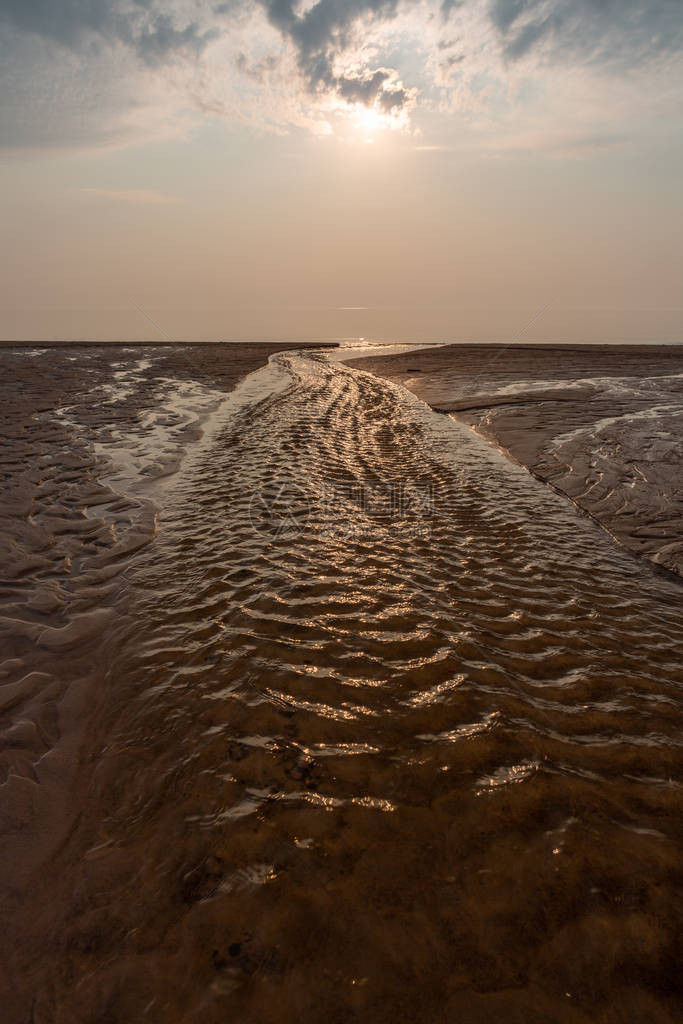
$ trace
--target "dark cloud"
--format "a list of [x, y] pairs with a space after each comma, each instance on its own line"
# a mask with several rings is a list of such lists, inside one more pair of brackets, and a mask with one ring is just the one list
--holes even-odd
[[327, 78], [332, 78], [332, 64], [335, 54], [343, 50], [348, 44], [351, 30], [357, 26], [361, 19], [387, 19], [395, 16], [399, 0], [320, 0], [302, 15], [298, 15], [291, 0], [261, 0], [271, 23], [292, 40], [296, 47], [301, 68], [313, 85]]
[[415, 90], [407, 89], [402, 86], [398, 86], [391, 88], [383, 88], [378, 97], [378, 104], [379, 108], [383, 113], [390, 114], [395, 114], [401, 111], [412, 102], [415, 95]]
[[235, 65], [240, 73], [253, 80], [259, 83], [263, 83], [266, 79], [269, 73], [273, 72], [277, 66], [278, 60], [275, 56], [269, 56], [255, 62], [250, 62], [246, 55], [240, 51], [235, 58]]
[[300, 69], [311, 92], [325, 91], [333, 92], [346, 102], [370, 106], [377, 104], [383, 112], [395, 114], [414, 101], [415, 92], [397, 84], [395, 71], [385, 68], [361, 70], [340, 75], [335, 72], [335, 60], [349, 45], [354, 31], [362, 21], [388, 19], [396, 16], [399, 0], [320, 0], [300, 16], [291, 0], [261, 0], [272, 25], [294, 44]]
[[370, 108], [376, 104], [380, 111], [387, 114], [396, 114], [412, 103], [415, 95], [414, 90], [407, 89], [396, 81], [396, 72], [390, 69], [381, 68], [353, 76], [339, 76], [335, 81], [335, 87], [339, 96], [348, 103], [357, 103]]
[[[155, 0], [0, 0], [0, 20], [23, 32], [39, 36], [75, 50], [91, 48], [99, 43], [124, 43], [147, 65], [159, 64], [176, 55], [197, 58], [210, 42], [221, 34], [216, 21], [250, 4], [239, 4], [234, 0], [219, 3], [198, 1], [194, 4], [197, 20], [182, 23], [178, 5], [166, 3], [162, 6]], [[251, 0], [264, 9], [271, 24], [294, 45], [304, 81], [311, 92], [333, 92], [349, 103], [371, 105], [381, 99], [382, 110], [396, 112], [411, 100], [413, 94], [396, 86], [396, 74], [383, 69], [337, 74], [334, 68], [336, 58], [347, 48], [354, 30], [362, 19], [391, 19], [395, 14], [400, 0], [319, 0], [301, 16], [292, 0]], [[248, 68], [244, 61], [242, 70], [252, 75], [265, 69]]]
[[[0, 0], [0, 21], [75, 50], [107, 41], [125, 44], [146, 64], [158, 64], [176, 55], [196, 57], [224, 30], [224, 17], [256, 6], [263, 8], [271, 24], [294, 45], [302, 74], [310, 91], [333, 91], [351, 102], [364, 102], [362, 94], [372, 92], [365, 69], [356, 75], [337, 76], [334, 61], [345, 51], [363, 20], [392, 20], [400, 6], [416, 5], [418, 0], [319, 0], [301, 14], [295, 0], [195, 0], [186, 4], [165, 0]], [[504, 55], [512, 61], [536, 50], [560, 59], [628, 64], [683, 47], [683, 0], [487, 0], [486, 11], [499, 37]], [[479, 0], [440, 0], [441, 15], [446, 20], [458, 9], [479, 6]], [[193, 14], [183, 19], [183, 6]], [[359, 99], [349, 100], [355, 88]], [[380, 89], [369, 102], [376, 102]]]
[[145, 63], [154, 64], [167, 59], [175, 54], [197, 56], [220, 33], [214, 28], [204, 28], [196, 20], [179, 27], [168, 13], [158, 9], [152, 0], [133, 0], [129, 3], [103, 0], [0, 0], [0, 19], [22, 31], [46, 38], [72, 49], [77, 49], [97, 41], [108, 43], [119, 42], [131, 47]]
[[337, 90], [342, 99], [350, 103], [360, 103], [366, 106], [373, 105], [388, 79], [392, 76], [390, 72], [384, 69], [378, 69], [373, 72], [367, 72], [361, 75], [353, 76], [340, 76], [336, 81]]
[[[560, 63], [598, 63], [604, 66], [630, 67], [667, 51], [673, 52], [683, 48], [683, 0], [488, 0], [486, 11], [499, 37], [503, 54], [512, 61], [534, 51]], [[413, 94], [389, 84], [380, 71], [368, 70], [342, 76], [335, 74], [335, 60], [350, 44], [354, 31], [366, 19], [391, 19], [396, 15], [399, 0], [320, 0], [302, 14], [298, 14], [293, 0], [258, 0], [266, 10], [270, 23], [295, 45], [300, 69], [311, 92], [332, 91], [348, 102], [380, 105], [385, 110], [398, 111], [402, 105], [411, 101]], [[478, 0], [440, 0], [441, 15], [446, 20], [459, 9], [478, 6]], [[404, 5], [414, 4], [417, 0], [404, 0]]]
[[500, 36], [505, 55], [513, 61], [533, 51], [542, 51], [553, 58], [585, 63], [630, 67], [667, 52], [676, 52], [683, 48], [683, 0], [489, 0], [489, 15]]
[[446, 57], [441, 61], [439, 66], [443, 69], [446, 70], [464, 62], [466, 58], [466, 54], [460, 54], [456, 55], [450, 55]]
[[465, 0], [442, 0], [441, 7], [441, 14], [444, 19], [448, 19], [448, 18], [454, 9], [464, 6]]

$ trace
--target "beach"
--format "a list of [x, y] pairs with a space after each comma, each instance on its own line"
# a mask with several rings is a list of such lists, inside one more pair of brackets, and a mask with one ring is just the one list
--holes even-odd
[[680, 669], [683, 649], [680, 428], [683, 418], [681, 349], [447, 346], [359, 358], [362, 349], [240, 345], [0, 347], [3, 457], [1, 640], [0, 992], [8, 1024], [87, 1022], [422, 1022], [673, 1022], [679, 1014]]

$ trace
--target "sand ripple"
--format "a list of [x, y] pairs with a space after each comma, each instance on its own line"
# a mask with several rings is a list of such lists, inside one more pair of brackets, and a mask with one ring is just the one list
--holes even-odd
[[[651, 574], [562, 498], [509, 462], [463, 425], [439, 415], [398, 387], [318, 354], [273, 356], [271, 368], [244, 386], [213, 435], [165, 489], [160, 531], [128, 562], [125, 607], [115, 599], [119, 642], [105, 651], [110, 686], [90, 742], [90, 777], [79, 821], [52, 865], [51, 887], [36, 878], [36, 900], [49, 892], [61, 915], [43, 935], [43, 958], [33, 969], [33, 1020], [190, 1021], [569, 1021], [674, 1020], [675, 929], [670, 893], [678, 861], [673, 813], [680, 801], [680, 666], [683, 653], [679, 586]], [[26, 676], [6, 698], [48, 686], [48, 679]], [[55, 628], [51, 650], [69, 649], [68, 632]], [[43, 738], [27, 729], [20, 743], [39, 747]]]

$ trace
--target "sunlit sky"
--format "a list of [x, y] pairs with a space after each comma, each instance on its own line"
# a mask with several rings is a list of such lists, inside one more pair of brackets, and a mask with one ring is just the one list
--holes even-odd
[[0, 338], [191, 339], [374, 337], [391, 339], [492, 340], [512, 335], [542, 307], [549, 307], [528, 334], [536, 340], [683, 340], [683, 0], [422, 0], [256, 0], [244, 3], [181, 0], [0, 0], [0, 165], [2, 236], [0, 287]]

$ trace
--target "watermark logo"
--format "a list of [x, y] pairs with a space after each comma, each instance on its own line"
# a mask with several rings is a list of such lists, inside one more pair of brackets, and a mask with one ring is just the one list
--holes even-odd
[[262, 483], [253, 493], [249, 508], [252, 525], [260, 533], [271, 538], [293, 538], [309, 531], [327, 539], [350, 540], [373, 536], [380, 532], [390, 532], [405, 538], [428, 538], [431, 534], [431, 521], [434, 511], [434, 491], [432, 485], [413, 482], [387, 482], [379, 481], [327, 482], [316, 491], [304, 489], [302, 485], [285, 478], [273, 478]]
[[249, 508], [250, 519], [253, 526], [258, 532], [274, 539], [298, 536], [308, 529], [312, 518], [313, 502], [308, 493], [298, 484], [288, 479], [274, 477], [264, 482], [253, 492]]

